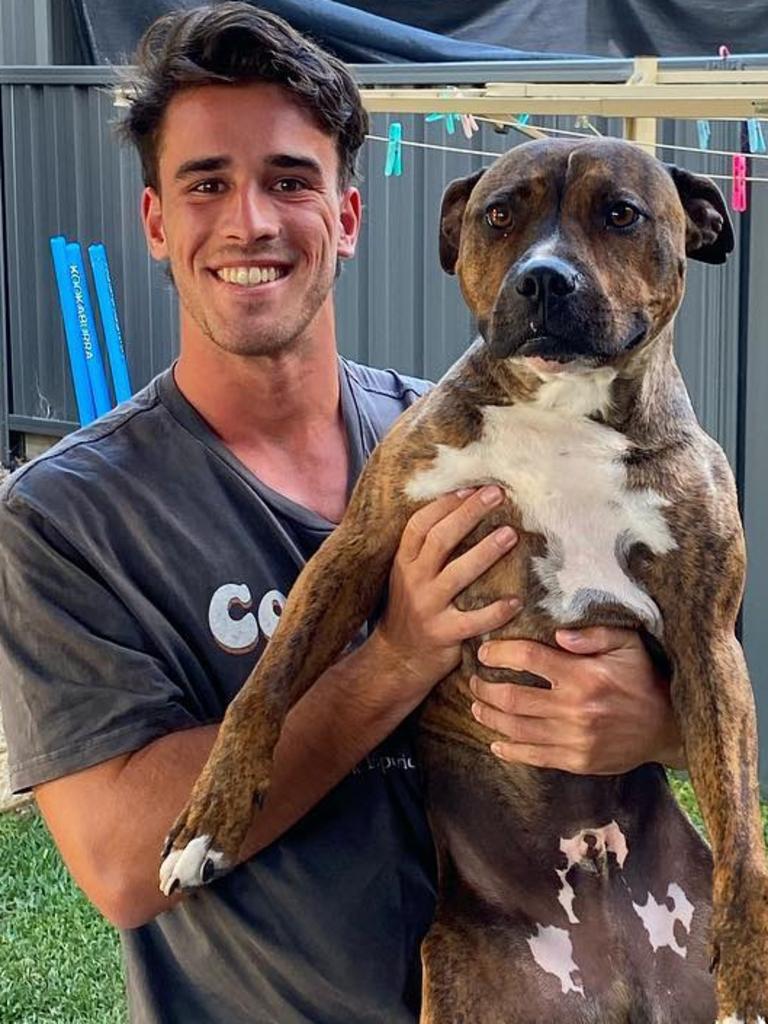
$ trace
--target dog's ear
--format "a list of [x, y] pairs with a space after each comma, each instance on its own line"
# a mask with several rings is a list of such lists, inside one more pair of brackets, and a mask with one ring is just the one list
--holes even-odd
[[704, 176], [697, 175], [673, 165], [668, 166], [686, 214], [686, 252], [689, 257], [710, 263], [723, 263], [734, 247], [734, 236], [732, 224], [722, 193], [712, 180]]
[[441, 207], [439, 241], [439, 251], [441, 266], [449, 274], [454, 274], [459, 250], [459, 243], [464, 212], [471, 192], [485, 172], [486, 168], [482, 168], [469, 176], [455, 180], [449, 184], [443, 195]]

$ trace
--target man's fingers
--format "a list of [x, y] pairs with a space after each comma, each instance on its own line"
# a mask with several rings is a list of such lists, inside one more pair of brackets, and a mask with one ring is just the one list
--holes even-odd
[[403, 531], [399, 548], [399, 554], [407, 561], [414, 561], [421, 552], [426, 537], [429, 532], [436, 524], [461, 505], [469, 495], [461, 492], [451, 492], [440, 497], [419, 509], [410, 517]]
[[500, 734], [501, 738], [499, 742], [529, 745], [553, 745], [559, 738], [557, 734], [560, 730], [554, 728], [552, 722], [546, 718], [525, 716], [520, 714], [509, 714], [479, 701], [474, 701], [471, 708], [474, 718], [488, 729]]
[[420, 554], [423, 570], [428, 577], [435, 577], [441, 571], [457, 546], [482, 520], [485, 515], [503, 502], [503, 492], [498, 486], [492, 485], [481, 488], [466, 499], [456, 508], [449, 512], [431, 526], [424, 538]]
[[506, 715], [542, 718], [556, 718], [558, 713], [558, 702], [552, 690], [512, 683], [487, 682], [474, 675], [469, 686], [473, 694], [482, 705]]
[[554, 768], [574, 774], [603, 774], [603, 772], [596, 772], [585, 757], [561, 746], [514, 743], [496, 741], [491, 744], [491, 752], [504, 762], [523, 764], [539, 768]]
[[477, 652], [481, 663], [489, 667], [506, 668], [528, 672], [546, 679], [555, 688], [559, 679], [567, 667], [567, 659], [570, 655], [542, 643], [524, 640], [492, 640], [484, 643]]
[[456, 642], [476, 637], [499, 628], [507, 623], [519, 612], [522, 605], [518, 598], [503, 599], [492, 603], [483, 608], [471, 611], [465, 611], [451, 610], [450, 615], [451, 619], [450, 630]]
[[439, 578], [444, 590], [445, 601], [451, 601], [476, 580], [505, 554], [514, 547], [518, 539], [517, 533], [508, 525], [495, 530], [476, 544], [469, 550], [459, 557], [449, 561], [440, 574]]
[[636, 630], [630, 629], [603, 627], [591, 627], [579, 630], [571, 630], [561, 629], [556, 632], [556, 638], [558, 645], [569, 652], [581, 654], [599, 654], [641, 644], [641, 640], [639, 634]]

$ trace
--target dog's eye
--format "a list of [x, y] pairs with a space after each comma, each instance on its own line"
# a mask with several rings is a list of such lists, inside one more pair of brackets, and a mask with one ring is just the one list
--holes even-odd
[[638, 222], [641, 216], [640, 212], [633, 206], [626, 202], [621, 201], [615, 203], [609, 208], [607, 216], [607, 222], [609, 226], [620, 228], [627, 228]]
[[499, 202], [489, 206], [485, 215], [487, 223], [493, 228], [502, 229], [508, 229], [512, 224], [513, 220], [511, 207], [506, 203]]

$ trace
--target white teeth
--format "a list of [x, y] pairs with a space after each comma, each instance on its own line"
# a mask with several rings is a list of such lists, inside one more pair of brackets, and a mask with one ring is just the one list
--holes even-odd
[[274, 267], [226, 267], [217, 271], [217, 276], [225, 282], [244, 286], [251, 286], [273, 282], [283, 276], [283, 272], [278, 268]]

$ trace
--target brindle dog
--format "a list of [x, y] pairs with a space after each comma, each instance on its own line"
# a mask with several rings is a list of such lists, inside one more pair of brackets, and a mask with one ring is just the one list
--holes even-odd
[[307, 566], [292, 591], [274, 638], [225, 718], [213, 752], [168, 840], [162, 870], [163, 889], [200, 884], [232, 862], [269, 780], [273, 749], [288, 709], [345, 647], [377, 603], [407, 518], [423, 503], [450, 489], [494, 482], [505, 488], [506, 502], [467, 543], [508, 522], [520, 533], [517, 547], [469, 588], [456, 603], [467, 610], [515, 593], [524, 599], [524, 611], [497, 635], [554, 643], [556, 627], [601, 624], [638, 628], [666, 659], [690, 771], [711, 837], [712, 854], [679, 811], [658, 765], [646, 765], [618, 777], [582, 777], [499, 762], [488, 750], [490, 735], [470, 715], [470, 675], [546, 686], [544, 681], [484, 668], [477, 659], [478, 641], [465, 643], [462, 664], [432, 692], [421, 719], [428, 808], [439, 859], [440, 893], [435, 921], [424, 943], [424, 1024], [708, 1024], [754, 1024], [768, 1017], [768, 890], [758, 803], [754, 706], [742, 653], [733, 633], [744, 577], [744, 548], [734, 485], [725, 456], [698, 424], [673, 356], [672, 321], [683, 294], [686, 256], [720, 264], [734, 245], [723, 197], [710, 181], [662, 164], [630, 144], [609, 140], [528, 142], [500, 158], [490, 169], [449, 185], [443, 200], [440, 251], [443, 268], [455, 273], [482, 335], [433, 391], [402, 417], [372, 456], [341, 525]]

